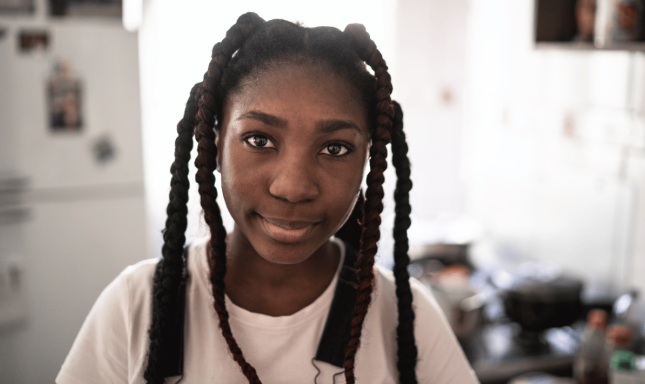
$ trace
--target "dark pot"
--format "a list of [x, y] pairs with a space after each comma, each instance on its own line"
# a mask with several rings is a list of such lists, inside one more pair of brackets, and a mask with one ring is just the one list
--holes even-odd
[[582, 291], [583, 285], [581, 281], [568, 277], [561, 276], [548, 281], [539, 281], [528, 278], [517, 279], [511, 286], [503, 289], [504, 304], [506, 315], [512, 320], [520, 324], [524, 331], [539, 332], [549, 328], [566, 326], [571, 324], [581, 316], [583, 307], [580, 296]]

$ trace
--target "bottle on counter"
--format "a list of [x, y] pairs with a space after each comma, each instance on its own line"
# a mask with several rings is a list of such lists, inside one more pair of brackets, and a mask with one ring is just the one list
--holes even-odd
[[636, 358], [635, 354], [630, 350], [632, 342], [633, 336], [632, 330], [627, 325], [611, 325], [606, 332], [607, 352], [609, 359], [609, 376], [611, 384], [623, 384], [642, 383], [643, 381], [637, 379], [635, 375], [636, 366], [635, 362]]
[[628, 326], [624, 325], [613, 325], [608, 328], [606, 335], [606, 339], [609, 356], [610, 358], [615, 351], [624, 350], [629, 350], [631, 346], [633, 336], [632, 331]]
[[589, 314], [587, 320], [587, 326], [584, 332], [580, 347], [574, 361], [574, 378], [578, 384], [608, 384], [608, 362], [607, 345], [605, 335], [605, 330], [608, 320], [608, 313], [602, 310], [592, 310]]

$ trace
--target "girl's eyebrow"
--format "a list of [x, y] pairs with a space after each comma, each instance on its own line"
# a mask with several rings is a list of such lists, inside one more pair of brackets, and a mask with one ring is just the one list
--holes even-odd
[[259, 121], [267, 125], [279, 128], [283, 128], [287, 127], [288, 123], [286, 120], [276, 116], [262, 112], [254, 110], [245, 113], [240, 116], [237, 120], [241, 120], [247, 118]]
[[[286, 128], [288, 124], [287, 120], [267, 113], [255, 110], [251, 110], [241, 115], [237, 120], [248, 119], [258, 120], [266, 125], [278, 128]], [[363, 133], [361, 130], [355, 123], [348, 121], [336, 119], [320, 120], [316, 125], [317, 130], [323, 133], [330, 133], [345, 129], [351, 129], [357, 131], [362, 137]]]
[[352, 129], [359, 133], [359, 135], [363, 136], [363, 133], [359, 127], [354, 123], [349, 121], [334, 119], [327, 120], [322, 120], [317, 123], [317, 130], [323, 133], [329, 133], [345, 129]]

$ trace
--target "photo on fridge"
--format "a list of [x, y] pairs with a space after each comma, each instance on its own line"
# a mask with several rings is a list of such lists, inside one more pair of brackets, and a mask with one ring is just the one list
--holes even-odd
[[19, 44], [18, 44], [20, 53], [25, 54], [38, 53], [42, 53], [46, 52], [49, 46], [50, 40], [50, 36], [48, 31], [44, 30], [22, 30], [19, 35]]
[[60, 60], [55, 64], [47, 84], [47, 95], [49, 119], [49, 127], [52, 132], [81, 132], [83, 125], [82, 98], [82, 83], [80, 79], [74, 76], [71, 63], [65, 60]]

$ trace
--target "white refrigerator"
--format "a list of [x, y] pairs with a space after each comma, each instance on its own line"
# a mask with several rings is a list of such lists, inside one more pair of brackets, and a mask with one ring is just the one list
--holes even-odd
[[42, 15], [0, 17], [0, 383], [44, 383], [53, 381], [86, 315], [103, 288], [127, 266], [147, 257], [142, 166], [141, 125], [137, 34], [124, 31], [120, 20], [88, 19], [84, 20], [50, 19]]

